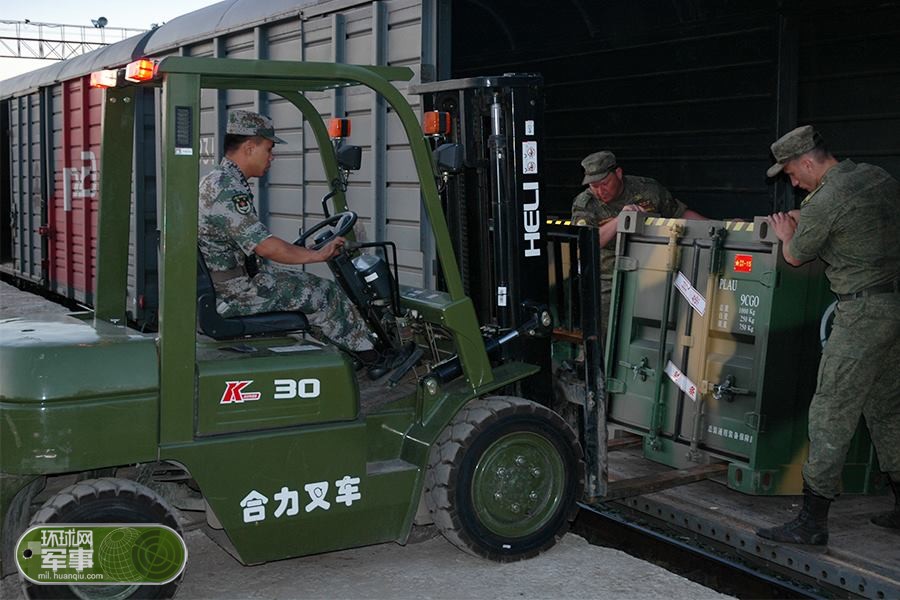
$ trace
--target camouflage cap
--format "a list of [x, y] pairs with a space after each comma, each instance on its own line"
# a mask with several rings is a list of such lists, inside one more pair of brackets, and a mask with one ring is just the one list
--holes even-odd
[[582, 184], [585, 185], [604, 179], [617, 168], [616, 156], [612, 152], [606, 151], [600, 151], [589, 155], [582, 160], [581, 164], [585, 173]]
[[771, 151], [776, 161], [767, 171], [767, 177], [774, 177], [780, 173], [786, 163], [812, 150], [818, 145], [822, 143], [822, 138], [811, 125], [805, 125], [794, 129], [781, 137], [771, 145]]
[[236, 110], [229, 113], [226, 133], [230, 134], [252, 136], [259, 136], [270, 140], [276, 143], [287, 143], [275, 135], [274, 125], [272, 119], [264, 115], [249, 111], [243, 110]]

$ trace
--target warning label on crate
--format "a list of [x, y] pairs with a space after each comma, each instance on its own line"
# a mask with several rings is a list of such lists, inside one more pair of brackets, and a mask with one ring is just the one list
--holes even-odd
[[681, 293], [696, 312], [703, 316], [706, 308], [706, 300], [700, 292], [693, 287], [685, 275], [679, 271], [674, 283], [675, 286]]
[[697, 386], [669, 360], [666, 366], [665, 372], [673, 382], [673, 383], [693, 400], [696, 401], [697, 397]]

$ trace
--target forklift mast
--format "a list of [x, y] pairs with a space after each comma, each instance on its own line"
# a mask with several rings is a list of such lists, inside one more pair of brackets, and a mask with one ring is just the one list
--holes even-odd
[[[507, 74], [442, 81], [411, 86], [411, 92], [423, 95], [427, 109], [448, 113], [452, 122], [449, 141], [461, 144], [464, 152], [464, 171], [447, 181], [442, 200], [465, 291], [473, 301], [479, 321], [503, 331], [516, 329], [533, 317], [536, 307], [546, 307], [549, 301], [547, 248], [541, 204], [543, 113], [542, 76], [534, 74]], [[550, 337], [545, 335], [520, 336], [507, 352], [515, 359], [540, 366], [540, 372], [516, 385], [515, 394], [546, 403], [552, 395]]]

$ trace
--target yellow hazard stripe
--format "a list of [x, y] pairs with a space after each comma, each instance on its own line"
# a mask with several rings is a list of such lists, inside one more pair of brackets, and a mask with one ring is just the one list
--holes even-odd
[[753, 232], [754, 230], [754, 223], [741, 222], [731, 221], [725, 221], [726, 230], [740, 231]]
[[646, 217], [644, 223], [645, 225], [658, 226], [671, 226], [677, 223], [682, 223], [686, 220], [677, 218], [653, 217]]

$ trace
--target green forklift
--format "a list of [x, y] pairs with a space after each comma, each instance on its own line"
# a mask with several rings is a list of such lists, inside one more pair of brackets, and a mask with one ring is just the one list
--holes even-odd
[[[463, 551], [500, 562], [530, 558], [551, 547], [565, 533], [585, 489], [585, 459], [576, 431], [540, 398], [528, 398], [531, 378], [549, 377], [541, 365], [516, 359], [531, 342], [548, 346], [553, 323], [544, 299], [511, 292], [501, 324], [480, 322], [460, 276], [439, 190], [463, 159], [459, 148], [425, 135], [413, 109], [392, 81], [408, 82], [414, 74], [409, 68], [278, 61], [172, 57], [107, 73], [103, 113], [96, 303], [93, 311], [47, 320], [20, 318], [0, 321], [0, 504], [3, 575], [15, 571], [15, 542], [29, 526], [59, 523], [159, 523], [181, 531], [178, 509], [204, 511], [208, 534], [245, 565], [390, 541], [406, 543], [415, 525], [432, 525]], [[215, 294], [197, 251], [201, 97], [205, 90], [254, 90], [279, 96], [299, 110], [317, 143], [331, 191], [323, 201], [326, 218], [295, 242], [317, 246], [340, 234], [352, 241], [328, 266], [385, 347], [415, 347], [408, 360], [376, 383], [358, 374], [351, 356], [311, 337], [303, 314], [279, 313], [224, 319], [216, 312]], [[355, 214], [346, 204], [347, 173], [358, 167], [359, 152], [329, 137], [328, 128], [307, 93], [357, 85], [379, 95], [399, 121], [408, 140], [440, 268], [440, 290], [398, 285], [395, 249], [390, 242], [354, 243]], [[161, 132], [159, 332], [146, 333], [128, 326], [126, 300], [136, 96], [147, 85], [161, 88]], [[178, 579], [167, 584], [110, 587], [25, 584], [28, 596], [171, 597], [177, 589]], [[540, 240], [525, 237], [532, 255], [539, 259]], [[537, 213], [520, 215], [530, 224]]]

